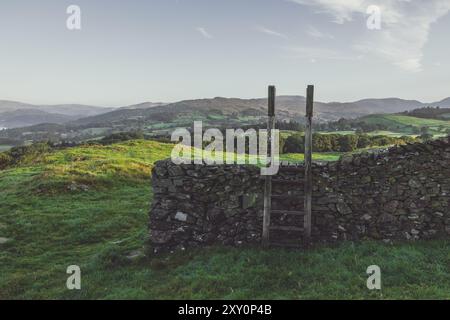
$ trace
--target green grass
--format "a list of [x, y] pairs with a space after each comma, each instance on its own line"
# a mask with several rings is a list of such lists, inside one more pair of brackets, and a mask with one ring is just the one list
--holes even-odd
[[317, 133], [327, 135], [332, 134], [348, 135], [355, 134], [355, 131], [349, 130], [347, 131], [328, 131], [330, 132], [326, 131], [319, 132]]
[[[318, 161], [334, 161], [338, 160], [343, 153], [337, 152], [329, 152], [325, 153], [313, 153], [313, 160]], [[287, 161], [295, 163], [296, 162], [303, 162], [304, 160], [304, 154], [296, 154], [293, 153], [289, 154], [284, 154], [280, 155], [280, 160], [283, 161]]]
[[[131, 251], [142, 249], [146, 240], [149, 204], [151, 199], [150, 171], [154, 162], [169, 156], [173, 145], [147, 141], [131, 141], [109, 146], [76, 147], [56, 152], [17, 168], [0, 171], [0, 237], [11, 238], [10, 242], [0, 245], [0, 299], [219, 299], [312, 299], [357, 299], [450, 298], [450, 254], [448, 241], [437, 241], [390, 245], [372, 242], [356, 244], [348, 243], [333, 247], [317, 247], [307, 251], [265, 250], [258, 248], [228, 248], [216, 247], [173, 254], [149, 259], [143, 258], [131, 261], [125, 258]], [[366, 287], [366, 268], [374, 263], [381, 267], [383, 288], [382, 292], [371, 292]], [[78, 264], [82, 271], [82, 291], [70, 291], [65, 288], [67, 265]]]
[[445, 130], [450, 129], [450, 121], [430, 119], [418, 118], [409, 116], [390, 114], [382, 114], [380, 115], [371, 115], [363, 117], [360, 120], [370, 124], [381, 124], [386, 126], [392, 132], [400, 134], [414, 134], [411, 127], [417, 128], [428, 127], [431, 133], [438, 136], [445, 134]]
[[[386, 126], [388, 130], [381, 130], [369, 132], [368, 134], [373, 136], [378, 135], [396, 137], [407, 136], [416, 137], [420, 135], [417, 130], [423, 127], [428, 127], [431, 133], [436, 138], [448, 135], [445, 130], [450, 129], [450, 121], [431, 119], [420, 118], [394, 114], [375, 114], [362, 117], [358, 120], [371, 124], [380, 124]], [[339, 134], [346, 135], [356, 133], [353, 131], [332, 131], [330, 132], [318, 132], [321, 134]]]
[[219, 114], [209, 114], [207, 117], [208, 119], [213, 120], [226, 120], [227, 118], [226, 116]]
[[409, 136], [413, 138], [415, 138], [419, 136], [420, 135], [414, 134], [407, 134], [400, 132], [395, 132], [383, 130], [379, 130], [368, 133], [368, 135], [373, 136], [385, 136], [394, 137], [398, 138], [404, 136]]

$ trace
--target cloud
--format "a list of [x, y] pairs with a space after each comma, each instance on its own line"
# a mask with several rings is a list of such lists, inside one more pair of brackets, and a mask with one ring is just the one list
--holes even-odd
[[197, 27], [196, 29], [204, 38], [208, 39], [212, 39], [214, 38], [205, 28], [201, 27]]
[[351, 56], [347, 54], [342, 53], [335, 50], [325, 48], [315, 47], [298, 46], [296, 47], [289, 47], [285, 48], [289, 54], [288, 57], [291, 58], [308, 60], [314, 63], [320, 60], [350, 60], [352, 61], [359, 60], [363, 57], [359, 56]]
[[309, 26], [306, 31], [307, 34], [311, 37], [319, 39], [334, 39], [334, 37], [332, 35], [325, 33], [322, 32], [312, 26]]
[[[366, 39], [354, 44], [353, 48], [365, 54], [372, 54], [404, 70], [411, 72], [418, 72], [422, 70], [423, 49], [427, 42], [432, 24], [450, 12], [450, 0], [378, 0], [376, 4], [380, 7], [381, 13], [382, 30], [367, 32]], [[366, 12], [368, 7], [375, 3], [371, 0], [288, 0], [296, 3], [314, 8], [317, 13], [326, 14], [332, 18], [332, 22], [343, 24], [360, 17], [363, 29], [367, 26], [365, 20], [369, 17]]]
[[315, 8], [317, 13], [325, 13], [333, 17], [333, 22], [341, 24], [347, 21], [351, 21], [353, 13], [358, 12], [365, 13], [367, 6], [364, 6], [364, 2], [369, 2], [364, 0], [288, 0], [288, 1], [296, 3], [303, 5], [307, 5]]
[[278, 38], [288, 39], [288, 37], [286, 35], [273, 30], [266, 28], [262, 26], [256, 26], [255, 29], [260, 32], [273, 36], [280, 37]]

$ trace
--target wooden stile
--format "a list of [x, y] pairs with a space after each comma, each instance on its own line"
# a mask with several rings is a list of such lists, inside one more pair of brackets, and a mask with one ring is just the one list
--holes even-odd
[[[290, 203], [298, 201], [298, 196], [289, 193], [285, 194], [272, 194], [272, 183], [289, 185], [293, 186], [297, 185], [297, 189], [301, 189], [298, 185], [302, 181], [283, 178], [279, 176], [272, 179], [271, 175], [265, 176], [263, 227], [262, 242], [264, 246], [274, 246], [298, 248], [302, 246], [301, 241], [288, 241], [279, 238], [275, 235], [287, 235], [288, 239], [294, 233], [303, 233], [304, 245], [310, 244], [312, 219], [312, 124], [314, 97], [314, 86], [310, 85], [307, 89], [306, 110], [305, 152], [304, 208], [304, 211], [288, 210], [272, 210], [272, 201], [277, 201], [274, 203]], [[274, 158], [271, 148], [271, 135], [275, 125], [275, 86], [269, 86], [268, 103], [268, 121], [267, 125], [268, 143], [267, 155], [268, 157], [267, 166], [270, 166]], [[276, 215], [273, 217], [277, 222], [281, 214], [284, 218], [288, 217], [295, 220], [303, 218], [303, 226], [277, 224], [271, 224], [271, 214]], [[283, 170], [289, 172], [297, 172], [301, 167], [284, 167]], [[277, 234], [270, 236], [271, 231]]]

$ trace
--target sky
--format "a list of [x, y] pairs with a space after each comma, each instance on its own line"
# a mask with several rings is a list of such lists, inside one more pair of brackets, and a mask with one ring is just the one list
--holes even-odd
[[[434, 102], [450, 96], [450, 0], [147, 0], [70, 0], [0, 0], [0, 100], [13, 100], [37, 104], [77, 103], [104, 106], [124, 106], [146, 101], [159, 102], [172, 102], [187, 99], [222, 97], [253, 98], [266, 96], [268, 84], [277, 85], [277, 94], [304, 95], [308, 84], [315, 84], [316, 99], [320, 101], [354, 101], [359, 99], [396, 97]], [[71, 4], [80, 7], [81, 30], [69, 30], [66, 21], [74, 16], [66, 10]], [[379, 29], [368, 28], [368, 20], [373, 27], [380, 20]]]

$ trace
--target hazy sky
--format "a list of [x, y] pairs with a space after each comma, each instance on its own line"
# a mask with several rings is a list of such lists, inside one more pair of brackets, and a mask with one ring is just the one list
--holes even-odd
[[[450, 0], [148, 0], [70, 0], [0, 0], [0, 99], [16, 100], [38, 104], [77, 103], [110, 106], [128, 105], [145, 101], [169, 101], [220, 96], [245, 98], [265, 96], [267, 84], [276, 84], [278, 94], [303, 94], [307, 84], [316, 84], [316, 98], [322, 101], [347, 101], [371, 97], [398, 97], [432, 102], [450, 96]], [[67, 7], [73, 4], [81, 8], [81, 30], [67, 30]], [[381, 10], [381, 30], [368, 30], [366, 23], [368, 18], [367, 9], [370, 5], [377, 5]]]

